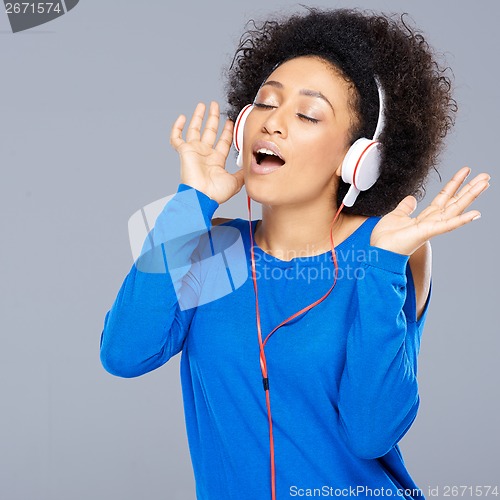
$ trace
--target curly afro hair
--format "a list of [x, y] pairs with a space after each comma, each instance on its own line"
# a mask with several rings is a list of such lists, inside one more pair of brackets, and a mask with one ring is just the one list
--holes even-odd
[[[265, 20], [260, 27], [251, 19], [254, 29], [248, 29], [242, 36], [231, 65], [225, 72], [227, 80], [226, 91], [229, 108], [225, 114], [234, 121], [244, 105], [253, 101], [260, 86], [278, 64], [293, 58], [306, 55], [319, 56], [333, 65], [356, 89], [356, 98], [349, 103], [357, 119], [352, 134], [352, 142], [361, 137], [373, 137], [378, 117], [379, 101], [374, 75], [378, 76], [385, 93], [385, 123], [380, 140], [382, 144], [382, 164], [380, 177], [371, 189], [360, 193], [353, 207], [344, 207], [345, 213], [368, 216], [388, 214], [406, 196], [412, 194], [420, 201], [425, 194], [425, 183], [431, 168], [435, 169], [445, 136], [453, 125], [457, 105], [451, 94], [451, 81], [447, 74], [449, 69], [440, 65], [431, 48], [422, 35], [406, 23], [403, 17], [350, 9], [327, 10], [305, 7], [308, 12], [304, 14], [293, 14], [283, 19]], [[343, 199], [349, 186], [340, 179], [337, 199]]]

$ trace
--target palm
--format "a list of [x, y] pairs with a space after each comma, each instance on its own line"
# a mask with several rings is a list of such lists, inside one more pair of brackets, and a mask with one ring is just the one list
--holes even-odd
[[412, 196], [405, 197], [394, 210], [381, 218], [372, 231], [370, 243], [375, 246], [401, 254], [410, 255], [429, 239], [437, 235], [451, 231], [468, 223], [481, 213], [477, 211], [471, 211], [464, 213], [465, 209], [483, 192], [488, 188], [490, 176], [485, 173], [479, 174], [467, 184], [457, 193], [458, 189], [471, 170], [464, 168], [457, 172], [430, 204], [417, 216], [413, 218], [411, 216], [417, 205], [416, 199]]
[[181, 181], [186, 184], [195, 187], [220, 203], [225, 201], [238, 191], [238, 179], [232, 174], [225, 170], [226, 155], [212, 148], [199, 140], [198, 143], [184, 143], [178, 150], [180, 155], [183, 168], [181, 177]]
[[243, 169], [231, 174], [225, 170], [225, 164], [232, 143], [233, 123], [227, 119], [220, 137], [216, 144], [216, 138], [219, 125], [219, 113], [218, 106], [215, 102], [211, 105], [209, 114], [203, 133], [201, 133], [201, 126], [204, 115], [204, 105], [200, 103], [196, 108], [188, 128], [185, 142], [182, 138], [182, 132], [186, 119], [184, 115], [180, 115], [172, 127], [171, 140], [172, 145], [180, 155], [181, 163], [181, 182], [195, 188], [221, 204], [240, 191], [244, 183]]

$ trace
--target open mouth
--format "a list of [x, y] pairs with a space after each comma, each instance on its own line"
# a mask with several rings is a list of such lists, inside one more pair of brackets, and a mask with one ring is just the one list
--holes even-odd
[[281, 167], [286, 162], [282, 158], [276, 155], [276, 154], [269, 150], [264, 151], [261, 149], [254, 153], [255, 158], [257, 164], [266, 167]]

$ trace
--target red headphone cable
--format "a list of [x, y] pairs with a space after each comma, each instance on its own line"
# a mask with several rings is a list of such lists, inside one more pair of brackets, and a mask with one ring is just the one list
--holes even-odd
[[251, 199], [247, 195], [249, 223], [252, 276], [254, 287], [256, 302], [256, 315], [260, 357], [260, 364], [263, 380], [263, 385], [266, 395], [266, 403], [268, 414], [269, 429], [270, 449], [271, 486], [272, 500], [276, 500], [275, 464], [274, 455], [274, 445], [272, 421], [269, 382], [265, 352], [265, 345], [273, 333], [289, 321], [311, 309], [322, 301], [328, 296], [335, 286], [338, 274], [338, 265], [334, 247], [333, 233], [332, 235], [333, 226], [344, 206], [343, 202], [338, 209], [330, 225], [330, 233], [331, 251], [335, 269], [334, 278], [334, 283], [326, 293], [322, 297], [306, 307], [297, 312], [282, 322], [271, 331], [263, 342], [262, 337], [258, 299], [258, 291], [256, 277], [254, 251], [254, 246], [251, 213]]

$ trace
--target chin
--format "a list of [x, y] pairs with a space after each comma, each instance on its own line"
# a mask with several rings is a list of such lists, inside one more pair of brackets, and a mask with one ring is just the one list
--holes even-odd
[[266, 205], [277, 205], [281, 204], [285, 201], [280, 194], [281, 189], [273, 182], [267, 182], [269, 181], [261, 182], [265, 179], [260, 178], [254, 179], [245, 178], [245, 188], [248, 196], [254, 201]]

